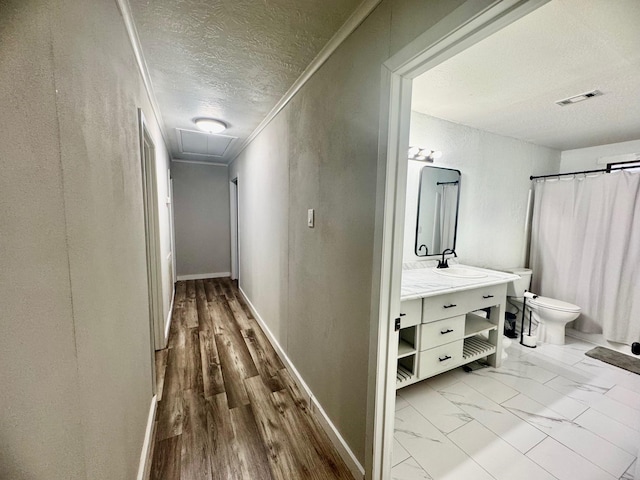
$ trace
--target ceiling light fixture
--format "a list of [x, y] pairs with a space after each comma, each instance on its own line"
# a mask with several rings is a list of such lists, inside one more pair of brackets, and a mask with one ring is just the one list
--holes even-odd
[[220, 133], [227, 129], [227, 124], [219, 120], [208, 118], [199, 118], [195, 120], [196, 126], [200, 129], [210, 134]]
[[411, 160], [423, 161], [428, 162], [432, 162], [436, 159], [440, 158], [442, 155], [442, 151], [433, 150], [425, 148], [413, 146], [409, 148], [408, 154], [408, 158]]

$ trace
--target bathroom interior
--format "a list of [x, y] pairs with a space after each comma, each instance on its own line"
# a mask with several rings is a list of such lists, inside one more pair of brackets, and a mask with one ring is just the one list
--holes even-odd
[[640, 98], [637, 94], [640, 69], [640, 39], [635, 28], [640, 17], [640, 9], [623, 1], [604, 11], [580, 11], [574, 1], [553, 1], [414, 79], [408, 166], [392, 479], [640, 479], [640, 368], [634, 373], [585, 354], [603, 346], [640, 365], [640, 207]]

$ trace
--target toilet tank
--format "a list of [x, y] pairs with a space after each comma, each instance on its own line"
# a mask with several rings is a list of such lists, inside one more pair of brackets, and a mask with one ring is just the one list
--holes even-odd
[[507, 296], [512, 297], [523, 297], [525, 291], [528, 291], [530, 287], [532, 272], [532, 270], [527, 268], [511, 268], [509, 269], [505, 269], [506, 272], [515, 274], [519, 276], [520, 278], [511, 282], [507, 284]]

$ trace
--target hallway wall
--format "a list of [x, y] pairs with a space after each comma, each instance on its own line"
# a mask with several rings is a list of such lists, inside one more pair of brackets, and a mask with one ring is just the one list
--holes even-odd
[[174, 186], [174, 198], [177, 277], [197, 275], [202, 277], [229, 276], [231, 266], [230, 239], [230, 199], [228, 173], [228, 167], [180, 162], [172, 162], [172, 174]]
[[287, 333], [288, 320], [289, 254], [289, 160], [288, 115], [277, 116], [229, 168], [229, 179], [238, 179], [239, 238], [239, 268], [240, 287], [257, 309], [280, 344], [288, 352]]
[[[0, 157], [2, 164], [0, 183], [0, 372], [0, 479], [85, 479], [79, 397], [69, 267], [68, 263], [63, 184], [56, 110], [54, 71], [50, 40], [51, 18], [44, 1], [27, 3], [17, 0], [3, 3], [0, 9], [0, 103], [3, 113], [0, 117]], [[25, 48], [29, 48], [30, 56], [25, 56]]]
[[[160, 195], [166, 196], [166, 176], [168, 155], [150, 105], [117, 4], [98, 0], [7, 0], [0, 6], [0, 104], [4, 114], [0, 118], [0, 156], [3, 166], [0, 190], [0, 303], [3, 307], [0, 322], [0, 477], [15, 480], [130, 480], [136, 476], [152, 394], [152, 357], [148, 307], [141, 171], [137, 107], [143, 108], [156, 148]], [[169, 249], [168, 216], [162, 234], [162, 251]], [[170, 284], [165, 276], [165, 292], [170, 294]]]
[[[256, 308], [360, 463], [364, 465], [367, 403], [368, 367], [374, 246], [381, 66], [384, 61], [464, 2], [445, 0], [383, 0], [353, 34], [344, 42], [276, 117], [238, 157], [230, 167], [230, 178], [238, 177], [240, 202], [240, 286]], [[316, 209], [316, 226], [311, 230], [306, 223], [308, 208]]]

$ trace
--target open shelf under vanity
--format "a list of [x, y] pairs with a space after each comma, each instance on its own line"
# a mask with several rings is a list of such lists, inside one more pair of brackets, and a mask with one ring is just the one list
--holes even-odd
[[501, 348], [501, 333], [504, 323], [504, 312], [503, 308], [507, 285], [494, 285], [464, 291], [402, 302], [401, 327], [398, 337], [396, 387], [401, 388], [479, 359], [486, 358], [491, 365], [499, 367]]

